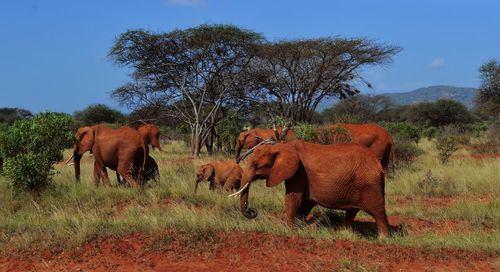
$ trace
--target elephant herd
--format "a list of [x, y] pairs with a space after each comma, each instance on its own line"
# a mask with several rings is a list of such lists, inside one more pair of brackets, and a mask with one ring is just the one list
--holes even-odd
[[107, 172], [107, 168], [116, 171], [118, 183], [121, 183], [120, 175], [128, 185], [135, 187], [150, 179], [159, 179], [159, 172], [157, 163], [149, 154], [149, 145], [160, 150], [161, 148], [159, 141], [160, 132], [157, 126], [149, 124], [143, 124], [136, 129], [129, 127], [123, 127], [115, 129], [102, 124], [89, 126], [79, 128], [75, 135], [76, 140], [73, 146], [73, 151], [72, 156], [65, 162], [67, 163], [74, 158], [75, 177], [78, 182], [80, 179], [80, 164], [83, 154], [88, 151], [93, 154], [94, 160], [94, 169], [93, 174], [96, 185], [102, 181], [105, 185], [109, 185], [109, 178]]
[[[285, 188], [285, 211], [288, 224], [293, 225], [296, 219], [305, 219], [315, 205], [336, 209], [346, 210], [346, 225], [351, 226], [358, 211], [363, 210], [372, 216], [375, 220], [379, 234], [390, 235], [385, 208], [384, 188], [385, 176], [390, 160], [395, 160], [394, 145], [391, 135], [383, 128], [374, 124], [333, 124], [317, 130], [334, 129], [340, 127], [348, 131], [351, 142], [334, 144], [317, 144], [295, 139], [295, 132], [286, 128], [269, 129], [257, 128], [240, 133], [236, 145], [236, 160], [214, 161], [200, 166], [196, 174], [195, 185], [195, 194], [200, 181], [208, 181], [210, 190], [239, 190], [229, 196], [239, 196], [241, 213], [248, 218], [256, 218], [257, 210], [249, 207], [248, 200], [250, 185], [254, 180], [265, 179], [267, 187], [272, 187], [284, 182]], [[158, 127], [150, 124], [145, 124], [136, 129], [127, 127], [114, 129], [101, 125], [80, 128], [76, 134], [76, 142], [73, 149], [73, 154], [76, 180], [80, 179], [80, 159], [87, 150], [94, 155], [94, 179], [97, 185], [102, 178], [104, 184], [110, 184], [106, 168], [116, 171], [118, 180], [120, 175], [131, 186], [138, 186], [148, 179], [158, 179], [158, 166], [153, 158], [149, 156], [149, 146], [160, 149]], [[245, 171], [240, 167], [239, 162], [252, 153], [247, 160]], [[247, 149], [246, 153], [240, 156], [242, 149]]]

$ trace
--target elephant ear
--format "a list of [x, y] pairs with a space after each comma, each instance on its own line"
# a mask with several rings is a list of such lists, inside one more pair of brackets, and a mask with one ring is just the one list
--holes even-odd
[[95, 137], [94, 129], [91, 127], [81, 127], [83, 128], [79, 128], [75, 136], [77, 141], [78, 147], [78, 154], [82, 154], [92, 149], [94, 143]]
[[294, 147], [289, 145], [286, 145], [281, 147], [279, 151], [275, 155], [274, 163], [271, 169], [266, 182], [266, 187], [272, 187], [277, 185], [283, 181], [289, 179], [295, 174], [298, 169], [299, 165], [299, 157]]
[[207, 164], [203, 166], [203, 170], [202, 171], [203, 175], [206, 180], [209, 180], [210, 177], [214, 175], [214, 168], [212, 164]]

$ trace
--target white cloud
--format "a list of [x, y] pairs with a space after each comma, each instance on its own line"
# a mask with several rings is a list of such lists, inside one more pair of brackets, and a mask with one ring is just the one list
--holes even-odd
[[207, 5], [206, 0], [166, 0], [166, 3], [170, 5], [178, 6], [191, 7], [203, 7]]
[[435, 68], [440, 67], [445, 65], [445, 61], [444, 58], [440, 57], [433, 59], [432, 61], [429, 65], [430, 67]]

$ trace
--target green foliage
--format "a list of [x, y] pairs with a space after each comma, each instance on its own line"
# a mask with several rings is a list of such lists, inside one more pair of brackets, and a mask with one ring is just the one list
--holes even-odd
[[325, 109], [321, 114], [324, 122], [343, 123], [357, 123], [374, 122], [380, 119], [380, 116], [393, 107], [393, 105], [389, 97], [383, 96], [377, 96], [355, 95], [341, 100], [330, 108]]
[[38, 190], [44, 187], [50, 182], [53, 172], [53, 164], [63, 158], [62, 150], [71, 143], [73, 139], [73, 135], [71, 131], [73, 120], [69, 115], [61, 113], [50, 113], [49, 112], [39, 114], [28, 120], [18, 120], [10, 127], [5, 132], [0, 135], [0, 150], [1, 156], [5, 158], [5, 162], [4, 173], [8, 178], [16, 190]]
[[396, 137], [401, 140], [405, 139], [406, 140], [410, 140], [415, 142], [417, 144], [421, 137], [421, 132], [419, 128], [418, 127], [406, 122], [381, 122], [379, 124], [388, 130], [390, 134], [394, 137]]
[[404, 137], [399, 138], [397, 134], [393, 138], [396, 148], [396, 158], [395, 167], [396, 169], [408, 167], [414, 162], [415, 162], [420, 155], [424, 154], [424, 151], [420, 148], [419, 148], [415, 142]]
[[242, 131], [242, 124], [243, 122], [241, 118], [238, 114], [234, 114], [228, 113], [230, 114], [226, 114], [226, 117], [216, 125], [215, 129], [224, 150], [229, 151], [233, 151], [238, 136], [240, 131]]
[[106, 105], [102, 104], [95, 104], [89, 106], [81, 111], [75, 111], [74, 116], [75, 120], [78, 126], [88, 126], [97, 124], [102, 123], [106, 123], [110, 124], [117, 123], [123, 124], [125, 121], [125, 117], [122, 113], [117, 110], [113, 109]]
[[441, 99], [434, 102], [429, 102], [416, 104], [409, 107], [405, 113], [407, 121], [413, 122], [425, 126], [435, 126], [437, 127], [452, 124], [465, 124], [473, 122], [475, 118], [467, 109], [464, 105], [459, 102], [452, 100]]
[[318, 138], [319, 134], [317, 130], [318, 126], [316, 125], [304, 123], [301, 123], [297, 124], [292, 128], [295, 133], [297, 139], [298, 139], [311, 142], [316, 142]]
[[436, 142], [436, 147], [439, 153], [439, 156], [442, 163], [447, 163], [452, 154], [458, 150], [460, 143], [464, 143], [464, 137], [460, 135], [458, 128], [454, 126], [447, 126], [441, 128]]
[[321, 144], [335, 144], [340, 143], [351, 142], [352, 138], [350, 132], [346, 129], [342, 127], [336, 127], [334, 128], [321, 128], [318, 134], [317, 138], [317, 142]]
[[437, 135], [438, 129], [436, 127], [432, 126], [430, 126], [422, 131], [422, 135], [428, 139], [429, 140], [433, 139]]
[[476, 135], [475, 142], [469, 145], [473, 153], [480, 154], [493, 154], [500, 153], [500, 121], [496, 121], [489, 126], [485, 131], [482, 131], [485, 128], [481, 126], [476, 130], [479, 135]]
[[481, 82], [481, 86], [478, 94], [475, 101], [475, 109], [478, 113], [482, 114], [491, 118], [496, 118], [500, 117], [500, 62], [496, 60], [491, 60], [481, 66], [480, 71]]

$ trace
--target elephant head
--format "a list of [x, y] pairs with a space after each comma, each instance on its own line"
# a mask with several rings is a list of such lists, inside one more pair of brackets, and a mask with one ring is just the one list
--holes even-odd
[[240, 195], [240, 208], [243, 215], [248, 218], [255, 218], [257, 215], [257, 209], [248, 208], [248, 201], [249, 187], [251, 182], [258, 179], [266, 179], [266, 187], [272, 187], [277, 185], [281, 182], [290, 178], [296, 173], [299, 166], [299, 157], [293, 145], [288, 145], [280, 143], [274, 145], [264, 143], [258, 146], [253, 150], [253, 155], [248, 162], [248, 165], [242, 176], [241, 185], [241, 189], [237, 192], [231, 195], [232, 196]]
[[95, 140], [95, 131], [94, 127], [87, 126], [79, 128], [75, 135], [75, 142], [73, 146], [73, 155], [65, 162], [68, 163], [74, 157], [74, 161], [75, 177], [78, 182], [80, 179], [80, 162], [82, 157], [85, 152], [90, 151], [92, 154], [92, 148], [94, 144]]
[[145, 141], [148, 145], [152, 145], [153, 149], [156, 148], [161, 151], [162, 151], [159, 141], [160, 133], [160, 131], [158, 127], [154, 125], [150, 124], [144, 124], [140, 126], [137, 129], [142, 136], [143, 136]]
[[210, 183], [210, 189], [212, 190], [214, 186], [213, 175], [214, 177], [215, 171], [214, 166], [211, 164], [205, 164], [200, 166], [198, 171], [196, 175], [195, 186], [194, 192], [196, 193], [197, 191], [198, 186], [199, 182], [204, 181], [209, 181]]

